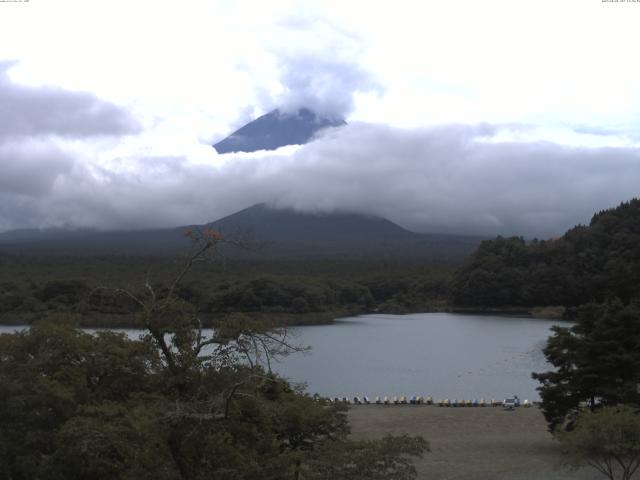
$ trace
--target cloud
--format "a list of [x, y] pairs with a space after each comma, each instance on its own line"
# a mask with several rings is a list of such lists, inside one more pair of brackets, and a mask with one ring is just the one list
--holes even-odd
[[126, 111], [89, 93], [68, 91], [60, 88], [48, 87], [35, 87], [22, 85], [12, 82], [8, 75], [8, 71], [16, 62], [0, 62], [0, 141], [11, 139], [39, 136], [54, 136], [74, 138], [82, 138], [100, 136], [116, 136], [140, 132], [140, 126]]
[[232, 156], [221, 166], [196, 163], [185, 157], [159, 157], [125, 158], [107, 165], [75, 165], [71, 171], [59, 175], [49, 195], [29, 200], [31, 220], [34, 224], [87, 226], [105, 228], [136, 228], [205, 223], [261, 201], [306, 211], [350, 211], [381, 215], [416, 231], [492, 235], [521, 235], [544, 238], [560, 234], [577, 223], [588, 222], [594, 212], [639, 195], [640, 175], [640, 150], [632, 148], [574, 148], [547, 142], [491, 142], [503, 127], [491, 125], [454, 125], [420, 129], [400, 129], [381, 125], [357, 123], [329, 131], [324, 137], [299, 148]]
[[289, 17], [277, 23], [281, 30], [280, 45], [273, 47], [273, 52], [276, 56], [281, 90], [267, 102], [269, 108], [277, 107], [289, 112], [296, 112], [304, 106], [326, 117], [341, 120], [346, 118], [354, 109], [354, 96], [359, 92], [382, 92], [382, 88], [373, 75], [360, 65], [358, 60], [364, 53], [364, 47], [361, 39], [320, 16], [299, 15]]
[[280, 58], [281, 66], [280, 80], [284, 89], [275, 102], [283, 111], [296, 112], [300, 108], [305, 107], [323, 116], [334, 119], [344, 119], [354, 110], [354, 95], [358, 92], [368, 91], [377, 88], [369, 73], [348, 59], [311, 57], [304, 54], [297, 54]]
[[69, 91], [58, 88], [24, 86], [11, 81], [7, 73], [16, 62], [0, 61], [0, 196], [3, 206], [0, 210], [0, 228], [49, 222], [50, 215], [45, 211], [55, 183], [62, 178], [71, 174], [76, 163], [76, 151], [83, 149], [77, 145], [72, 148], [70, 144], [106, 137], [114, 137], [138, 132], [141, 126], [124, 110], [87, 93]]
[[0, 143], [0, 192], [31, 196], [42, 196], [50, 193], [55, 181], [59, 176], [70, 172], [74, 159], [68, 154], [48, 142], [33, 140], [28, 140], [20, 143]]
[[437, 232], [495, 234], [519, 234], [545, 237], [559, 234], [577, 223], [587, 222], [595, 211], [609, 207], [640, 194], [640, 150], [631, 148], [575, 148], [539, 141], [494, 143], [489, 140], [500, 133], [501, 127], [487, 125], [473, 126], [447, 126], [434, 128], [405, 130], [378, 125], [358, 124], [335, 131], [332, 136], [300, 149], [280, 179], [281, 185], [290, 185], [273, 194], [277, 204], [307, 210], [311, 209], [330, 210], [337, 209], [367, 212], [387, 217], [415, 230]]

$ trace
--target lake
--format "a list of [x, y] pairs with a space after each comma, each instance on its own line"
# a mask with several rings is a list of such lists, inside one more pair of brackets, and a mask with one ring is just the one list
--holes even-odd
[[[466, 399], [480, 398], [497, 399], [517, 395], [522, 399], [538, 400], [536, 389], [539, 383], [531, 379], [531, 373], [550, 370], [541, 351], [550, 333], [549, 328], [558, 322], [540, 319], [484, 315], [465, 315], [441, 313], [424, 313], [405, 315], [376, 314], [340, 319], [331, 325], [310, 326], [290, 328], [296, 343], [312, 346], [311, 352], [294, 354], [273, 365], [276, 371], [295, 382], [307, 382], [307, 391], [327, 396], [359, 396], [430, 395], [435, 398]], [[14, 331], [15, 327], [0, 326], [0, 332]], [[140, 333], [135, 330], [127, 330], [128, 335], [134, 338]]]

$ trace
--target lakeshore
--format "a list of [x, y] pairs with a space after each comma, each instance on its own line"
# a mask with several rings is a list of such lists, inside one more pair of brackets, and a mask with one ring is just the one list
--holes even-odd
[[[325, 325], [330, 325], [343, 318], [347, 317], [372, 314], [386, 314], [390, 315], [428, 313], [448, 313], [464, 315], [496, 316], [530, 318], [535, 318], [549, 320], [565, 320], [565, 307], [555, 306], [524, 308], [511, 307], [499, 308], [468, 308], [440, 305], [436, 307], [409, 309], [400, 312], [376, 309], [372, 311], [367, 309], [349, 308], [334, 309], [327, 311], [309, 312], [303, 313], [277, 312], [234, 311], [213, 314], [209, 313], [200, 313], [199, 317], [204, 327], [208, 328], [232, 314], [240, 314], [250, 320], [272, 324], [275, 327], [287, 327]], [[89, 314], [73, 312], [67, 312], [68, 318], [81, 328], [109, 328], [120, 329], [127, 328], [134, 329], [143, 328], [138, 313], [130, 313], [120, 314], [93, 312]], [[0, 325], [11, 326], [26, 326], [47, 316], [44, 312], [2, 312], [0, 316]]]
[[[295, 383], [306, 383], [308, 393], [329, 397], [341, 397], [368, 396], [372, 401], [377, 396], [421, 396], [436, 399], [498, 400], [517, 395], [523, 400], [536, 401], [538, 383], [531, 379], [531, 372], [542, 372], [550, 369], [541, 351], [555, 322], [542, 319], [484, 315], [432, 313], [406, 315], [388, 315], [380, 314], [340, 318], [332, 324], [289, 328], [287, 337], [292, 346], [310, 346], [312, 350], [289, 355], [272, 364], [272, 368], [282, 376]], [[144, 332], [139, 329], [122, 328], [129, 338], [136, 339]], [[0, 327], [0, 331], [11, 332], [17, 327]]]
[[377, 405], [358, 405], [350, 408], [348, 415], [353, 438], [361, 440], [379, 439], [386, 434], [399, 434], [421, 435], [430, 442], [431, 451], [415, 462], [420, 480], [596, 480], [603, 477], [594, 470], [584, 469], [574, 473], [560, 468], [561, 456], [558, 445], [548, 431], [542, 412], [536, 407], [506, 411], [501, 408], [441, 408], [434, 406]]

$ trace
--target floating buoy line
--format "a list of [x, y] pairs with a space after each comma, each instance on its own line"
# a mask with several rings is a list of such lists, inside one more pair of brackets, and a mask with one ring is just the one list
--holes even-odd
[[379, 405], [433, 405], [441, 407], [502, 407], [506, 409], [512, 409], [518, 407], [528, 408], [534, 405], [538, 405], [538, 402], [532, 402], [526, 399], [521, 402], [517, 397], [500, 400], [492, 399], [487, 401], [483, 398], [477, 399], [439, 399], [435, 400], [430, 396], [413, 396], [409, 397], [405, 396], [378, 396], [371, 398], [367, 396], [343, 397], [333, 397], [325, 398], [315, 395], [314, 398], [319, 401], [324, 400], [330, 403], [341, 403], [353, 405], [366, 405], [370, 404]]

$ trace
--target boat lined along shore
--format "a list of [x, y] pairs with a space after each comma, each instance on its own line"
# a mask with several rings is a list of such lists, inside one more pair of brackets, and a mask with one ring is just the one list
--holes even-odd
[[540, 403], [526, 399], [522, 401], [516, 396], [499, 400], [494, 399], [486, 400], [484, 398], [476, 399], [439, 399], [435, 401], [431, 396], [413, 396], [409, 398], [406, 396], [377, 396], [372, 399], [368, 396], [340, 397], [333, 397], [325, 398], [315, 395], [314, 397], [316, 401], [326, 401], [330, 403], [343, 403], [353, 405], [421, 405], [459, 408], [470, 407], [501, 407], [507, 410], [512, 410], [518, 407], [528, 408], [535, 405]]

